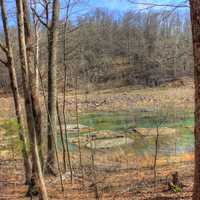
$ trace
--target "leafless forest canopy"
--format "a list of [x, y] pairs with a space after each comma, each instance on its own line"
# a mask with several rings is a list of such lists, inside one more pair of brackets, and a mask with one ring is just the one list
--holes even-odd
[[[178, 78], [185, 76], [192, 76], [193, 72], [192, 46], [191, 39], [190, 19], [188, 11], [174, 10], [155, 10], [149, 9], [142, 11], [128, 11], [122, 14], [106, 9], [100, 8], [80, 16], [74, 21], [69, 19], [66, 27], [64, 19], [59, 21], [59, 37], [57, 45], [58, 49], [58, 80], [64, 80], [64, 57], [63, 50], [66, 49], [65, 55], [67, 60], [68, 69], [67, 71], [69, 79], [73, 79], [76, 75], [82, 84], [87, 82], [95, 88], [102, 87], [112, 87], [130, 85], [140, 85], [154, 87]], [[39, 57], [40, 69], [45, 79], [47, 72], [47, 62], [48, 58], [46, 30], [44, 26], [40, 25], [39, 39], [40, 53]], [[16, 29], [11, 30], [11, 38], [13, 42], [14, 51], [18, 58]], [[6, 81], [4, 75], [5, 69], [1, 66], [1, 85], [4, 86]], [[69, 87], [74, 87], [74, 81], [70, 81]], [[67, 34], [67, 45], [64, 44], [65, 36]]]

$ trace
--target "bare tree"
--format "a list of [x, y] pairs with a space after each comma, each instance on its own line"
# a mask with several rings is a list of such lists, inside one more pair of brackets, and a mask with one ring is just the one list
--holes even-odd
[[39, 94], [39, 39], [40, 39], [39, 35], [40, 23], [37, 17], [33, 11], [33, 9], [36, 10], [37, 8], [37, 4], [36, 0], [33, 0], [29, 3], [31, 4], [31, 8], [34, 8], [30, 10], [32, 10], [32, 15], [34, 27], [34, 39], [35, 43], [34, 48], [35, 46], [34, 51], [35, 49], [34, 54], [34, 63], [35, 69], [34, 67], [35, 73], [35, 88], [37, 97]]
[[[42, 149], [43, 144], [42, 139], [42, 121], [41, 108], [39, 98], [38, 90], [37, 86], [35, 69], [34, 56], [35, 58], [34, 45], [33, 32], [31, 26], [30, 12], [29, 9], [27, 0], [24, 0], [23, 2], [24, 16], [24, 20], [25, 38], [27, 46], [26, 50], [27, 52], [27, 59], [28, 67], [30, 82], [31, 95], [32, 101], [32, 105], [34, 117], [36, 124], [37, 141], [38, 143], [39, 153], [42, 166], [43, 169], [43, 161], [44, 159]], [[35, 168], [36, 167], [33, 167], [33, 171]]]
[[1, 9], [1, 15], [2, 19], [6, 45], [1, 44], [1, 47], [5, 53], [7, 58], [6, 65], [8, 67], [11, 84], [11, 88], [12, 90], [15, 107], [15, 110], [18, 123], [19, 127], [19, 137], [22, 143], [22, 153], [24, 160], [25, 173], [26, 179], [26, 183], [29, 184], [31, 179], [31, 164], [29, 156], [27, 147], [25, 134], [24, 129], [23, 119], [20, 102], [20, 98], [17, 80], [16, 75], [16, 71], [14, 66], [14, 62], [13, 53], [9, 32], [8, 21], [7, 12], [5, 2], [6, 1], [2, 0], [0, 1]]
[[63, 164], [64, 172], [68, 171], [67, 170], [67, 166], [66, 155], [66, 149], [65, 140], [65, 136], [63, 131], [61, 118], [60, 116], [59, 103], [57, 99], [57, 114], [59, 126], [60, 133], [62, 146], [63, 154]]
[[56, 163], [56, 151], [55, 149], [56, 141], [54, 146], [54, 140], [56, 140], [57, 122], [56, 102], [57, 100], [57, 69], [56, 56], [57, 50], [56, 52], [57, 47], [56, 47], [58, 35], [58, 26], [60, 10], [60, 1], [58, 0], [54, 0], [53, 3], [53, 7], [52, 20], [48, 33], [49, 34], [48, 39], [48, 54], [49, 52], [48, 59], [48, 109], [50, 116], [51, 122], [50, 122], [48, 117], [48, 152], [46, 170], [47, 168], [47, 173], [50, 174], [55, 175], [57, 170]]
[[[32, 157], [32, 161], [35, 165], [36, 166], [36, 170], [34, 175], [35, 177], [32, 176], [32, 183], [31, 183], [29, 188], [29, 192], [32, 192], [32, 186], [35, 186], [35, 180], [37, 183], [37, 185], [39, 189], [40, 199], [44, 200], [48, 200], [48, 198], [44, 180], [43, 177], [41, 165], [38, 150], [37, 142], [36, 125], [36, 120], [35, 122], [33, 107], [31, 93], [31, 82], [30, 84], [28, 65], [26, 50], [25, 36], [24, 23], [24, 15], [23, 4], [22, 0], [16, 0], [17, 11], [18, 33], [19, 48], [21, 67], [23, 83], [24, 96], [25, 100], [25, 104], [27, 121], [30, 139]], [[29, 194], [32, 195], [32, 193]]]
[[76, 109], [75, 107], [76, 117], [77, 130], [78, 136], [78, 142], [79, 158], [79, 162], [81, 171], [82, 179], [83, 187], [84, 185], [84, 172], [82, 158], [81, 142], [80, 133], [79, 117], [79, 113], [78, 100], [78, 77], [76, 77], [76, 78], [75, 82], [76, 80], [75, 86], [76, 84], [75, 93], [75, 105]]
[[68, 79], [67, 76], [68, 62], [67, 55], [68, 51], [68, 40], [67, 33], [69, 26], [68, 27], [69, 21], [70, 12], [69, 14], [70, 9], [71, 1], [72, 0], [68, 0], [66, 8], [66, 13], [64, 27], [64, 34], [63, 50], [64, 72], [64, 77], [63, 94], [63, 100], [62, 111], [64, 123], [64, 129], [65, 135], [66, 147], [68, 160], [68, 164], [70, 172], [70, 178], [72, 183], [73, 176], [72, 165], [71, 161], [71, 157], [69, 147], [68, 133], [67, 129], [67, 125], [66, 108], [66, 92]]

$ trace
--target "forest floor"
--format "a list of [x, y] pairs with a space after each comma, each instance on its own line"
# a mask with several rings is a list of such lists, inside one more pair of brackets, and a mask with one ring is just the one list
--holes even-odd
[[[127, 200], [168, 200], [166, 199], [175, 200], [190, 200], [192, 195], [192, 183], [193, 165], [191, 162], [181, 163], [177, 165], [172, 165], [169, 167], [164, 166], [158, 168], [158, 176], [156, 190], [154, 187], [154, 182], [152, 176], [152, 169], [147, 169], [135, 170], [131, 169], [116, 171], [104, 172], [102, 177], [102, 173], [98, 175], [98, 171], [97, 174], [99, 199], [114, 200], [114, 199]], [[22, 160], [14, 160], [1, 160], [0, 163], [1, 168], [0, 173], [0, 199], [5, 200], [27, 200], [31, 198], [24, 197], [28, 188], [24, 184], [24, 180]], [[91, 200], [95, 199], [95, 190], [89, 180], [88, 182], [86, 177], [84, 180], [84, 187], [81, 179], [75, 178], [72, 184], [67, 177], [63, 182], [64, 186], [64, 193], [61, 189], [59, 178], [50, 178], [46, 177], [46, 183], [48, 190], [48, 195], [50, 199], [55, 200], [71, 199], [76, 200], [82, 199], [83, 200]], [[167, 179], [168, 175], [174, 172], [178, 170], [181, 181], [184, 185], [184, 187], [181, 192], [173, 192], [168, 190]]]
[[[144, 161], [142, 157], [137, 158], [134, 156], [130, 158], [128, 165], [126, 162], [126, 152], [123, 157], [119, 153], [119, 158], [115, 158], [112, 164], [112, 159], [108, 158], [110, 165], [101, 165], [105, 161], [100, 159], [106, 153], [99, 151], [96, 166], [96, 184], [94, 184], [90, 169], [86, 162], [84, 166], [84, 187], [80, 171], [77, 166], [75, 177], [72, 184], [68, 175], [64, 180], [64, 192], [61, 191], [59, 178], [46, 177], [46, 182], [49, 198], [53, 200], [71, 199], [76, 200], [76, 199], [91, 200], [95, 199], [95, 189], [98, 188], [99, 199], [112, 200], [116, 199], [125, 200], [165, 200], [169, 199], [178, 200], [190, 200], [192, 193], [193, 171], [193, 153], [184, 153], [179, 157], [175, 157], [172, 162], [162, 162], [163, 157], [159, 157], [157, 171], [157, 184], [154, 188], [154, 179], [152, 165], [152, 158], [146, 157]], [[137, 89], [132, 87], [125, 87], [84, 93], [82, 90], [78, 96], [78, 105], [80, 114], [95, 112], [99, 112], [128, 111], [138, 109], [147, 111], [155, 109], [157, 107], [164, 107], [168, 109], [172, 109], [188, 111], [192, 111], [194, 106], [193, 104], [194, 100], [193, 96], [194, 92], [192, 79], [184, 79], [156, 88]], [[12, 150], [4, 150], [0, 149], [0, 200], [29, 200], [25, 196], [27, 188], [24, 184], [23, 163], [19, 156], [13, 159]], [[14, 108], [11, 96], [4, 91], [0, 98], [0, 122], [10, 119], [14, 117]], [[180, 179], [184, 186], [181, 192], [173, 192], [168, 190], [168, 181], [171, 180], [171, 174], [178, 171]], [[75, 104], [75, 100], [74, 91], [69, 91], [67, 95], [67, 101], [68, 111], [74, 118]], [[3, 142], [4, 132], [1, 128], [0, 133], [1, 145]], [[74, 160], [76, 166], [78, 161], [75, 155]], [[112, 151], [105, 156], [112, 157]], [[62, 94], [58, 98], [62, 103]]]

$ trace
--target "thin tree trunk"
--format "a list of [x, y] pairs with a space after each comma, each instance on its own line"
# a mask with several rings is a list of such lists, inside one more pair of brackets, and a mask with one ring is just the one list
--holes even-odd
[[66, 147], [65, 143], [63, 130], [62, 125], [62, 123], [60, 115], [59, 104], [58, 99], [57, 102], [57, 112], [58, 120], [60, 131], [61, 140], [63, 153], [63, 164], [64, 172], [68, 171], [67, 170], [66, 154]]
[[156, 189], [157, 183], [157, 170], [156, 172], [157, 162], [158, 152], [159, 148], [158, 150], [159, 146], [158, 147], [159, 143], [159, 128], [157, 125], [156, 129], [156, 133], [155, 148], [154, 163], [153, 167], [154, 175], [154, 189]]
[[15, 111], [19, 128], [19, 137], [22, 144], [22, 153], [24, 161], [25, 174], [26, 180], [26, 184], [29, 184], [31, 180], [31, 164], [30, 159], [28, 153], [27, 147], [25, 134], [24, 129], [23, 119], [20, 102], [20, 97], [19, 93], [17, 80], [16, 76], [16, 72], [14, 67], [14, 63], [12, 47], [10, 41], [9, 34], [8, 21], [6, 8], [4, 0], [0, 0], [1, 10], [2, 19], [5, 37], [6, 46], [7, 50], [6, 54], [7, 60], [7, 66], [9, 70], [9, 74], [11, 83], [11, 88], [12, 90], [15, 107]]
[[193, 196], [193, 200], [200, 200], [200, 1], [198, 0], [190, 0], [191, 17], [192, 27], [193, 43], [194, 63], [194, 71], [195, 91], [195, 126], [194, 130], [195, 138], [195, 168], [194, 181]]
[[79, 120], [78, 101], [77, 93], [78, 91], [77, 92], [78, 88], [78, 78], [76, 75], [76, 80], [75, 97], [76, 117], [77, 128], [78, 136], [78, 141], [79, 157], [79, 162], [81, 171], [82, 179], [83, 187], [84, 185], [84, 174], [82, 160], [82, 153], [81, 148], [80, 133]]
[[90, 143], [91, 159], [91, 163], [92, 167], [91, 165], [92, 175], [92, 185], [94, 186], [95, 198], [97, 200], [99, 200], [99, 194], [97, 182], [95, 167], [95, 158], [96, 146], [95, 142], [96, 138], [92, 136], [90, 131], [89, 129]]
[[57, 173], [56, 156], [56, 148], [54, 145], [54, 139], [56, 145], [56, 141], [57, 121], [56, 103], [57, 99], [57, 69], [56, 56], [57, 50], [56, 52], [57, 46], [56, 48], [57, 43], [58, 31], [58, 25], [60, 10], [60, 1], [58, 0], [54, 0], [53, 3], [53, 8], [52, 21], [48, 34], [49, 34], [48, 41], [48, 49], [49, 53], [48, 58], [48, 109], [50, 116], [51, 122], [50, 122], [48, 117], [48, 152], [47, 159], [46, 172], [49, 174], [54, 175]]
[[37, 181], [40, 194], [40, 199], [44, 200], [48, 200], [48, 198], [44, 180], [43, 177], [42, 172], [39, 155], [38, 150], [36, 132], [36, 122], [34, 117], [32, 100], [31, 96], [29, 75], [27, 59], [26, 50], [25, 39], [24, 24], [24, 20], [23, 5], [22, 0], [16, 0], [17, 12], [18, 32], [19, 48], [21, 65], [23, 84], [24, 96], [25, 100], [25, 104], [27, 121], [29, 132], [31, 148], [32, 158], [32, 162], [35, 163], [36, 168], [35, 179]]
[[[35, 87], [36, 93], [36, 95], [39, 96], [39, 28], [40, 26], [39, 21], [36, 16], [34, 12], [33, 11], [33, 16], [34, 28], [35, 44], [34, 59], [35, 81], [36, 89]], [[33, 0], [34, 7], [35, 11], [37, 7], [36, 4], [37, 4], [36, 0]]]
[[67, 78], [67, 45], [67, 27], [69, 15], [69, 11], [71, 0], [68, 0], [67, 6], [66, 17], [64, 27], [64, 52], [63, 50], [64, 58], [64, 79], [63, 96], [63, 106], [62, 111], [64, 122], [64, 128], [66, 143], [66, 147], [68, 160], [68, 164], [70, 172], [70, 176], [71, 182], [72, 184], [73, 176], [72, 165], [71, 161], [71, 157], [69, 147], [68, 135], [67, 126], [66, 109], [66, 92], [68, 79]]

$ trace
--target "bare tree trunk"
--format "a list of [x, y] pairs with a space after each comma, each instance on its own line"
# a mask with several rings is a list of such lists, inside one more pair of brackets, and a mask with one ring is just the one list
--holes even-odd
[[66, 153], [66, 149], [65, 140], [64, 141], [65, 136], [63, 131], [61, 117], [60, 118], [59, 103], [57, 99], [57, 112], [58, 120], [60, 131], [61, 140], [63, 153], [63, 164], [64, 172], [68, 171], [67, 170]]
[[91, 159], [91, 166], [92, 164], [91, 168], [92, 172], [91, 171], [92, 175], [92, 184], [94, 188], [95, 195], [95, 199], [98, 200], [99, 200], [99, 193], [98, 189], [97, 180], [95, 168], [95, 158], [96, 146], [95, 142], [96, 138], [92, 135], [91, 134], [90, 130], [89, 129], [90, 143]]
[[20, 97], [19, 93], [17, 80], [16, 76], [16, 72], [14, 67], [14, 63], [12, 47], [10, 41], [8, 23], [7, 13], [6, 9], [5, 2], [4, 0], [0, 0], [1, 10], [2, 19], [6, 45], [7, 50], [6, 54], [7, 60], [7, 66], [9, 70], [9, 74], [11, 83], [11, 88], [12, 90], [15, 107], [15, 109], [17, 120], [19, 127], [19, 137], [22, 144], [22, 153], [24, 161], [25, 173], [26, 180], [26, 184], [29, 184], [31, 180], [31, 163], [29, 158], [24, 130], [23, 118], [21, 108], [20, 101]]
[[71, 161], [71, 157], [69, 147], [68, 133], [67, 128], [66, 108], [66, 92], [68, 79], [67, 78], [67, 45], [67, 28], [69, 16], [69, 12], [71, 0], [68, 0], [66, 14], [65, 22], [64, 27], [64, 46], [63, 44], [64, 50], [63, 52], [64, 56], [64, 79], [63, 96], [63, 104], [62, 111], [64, 122], [64, 129], [65, 135], [66, 147], [68, 160], [68, 164], [70, 172], [70, 176], [71, 182], [72, 184], [73, 176], [72, 165]]
[[[44, 102], [46, 110], [50, 123], [50, 126], [52, 130], [51, 124], [51, 120], [48, 110], [46, 102], [47, 102], [46, 99], [45, 91], [44, 86], [44, 85], [41, 73], [39, 69], [38, 67], [38, 72], [42, 88], [43, 98], [44, 96]], [[57, 148], [55, 148], [56, 157], [57, 161], [58, 170], [60, 178], [61, 188], [62, 192], [64, 192], [64, 187], [62, 179], [62, 175], [59, 161], [58, 152]], [[55, 140], [53, 141], [54, 143], [55, 146]]]
[[36, 132], [36, 122], [34, 116], [32, 100], [30, 88], [31, 86], [29, 78], [28, 64], [27, 59], [26, 50], [25, 39], [24, 24], [24, 20], [23, 5], [22, 0], [16, 0], [17, 12], [18, 32], [19, 47], [20, 55], [21, 66], [23, 83], [24, 96], [25, 100], [26, 114], [28, 127], [29, 131], [31, 148], [32, 158], [32, 162], [35, 163], [36, 168], [35, 179], [37, 182], [40, 194], [40, 199], [44, 200], [48, 200], [48, 198], [44, 180], [43, 177], [42, 172], [39, 155], [38, 150]]
[[76, 86], [75, 91], [75, 102], [76, 110], [75, 108], [76, 112], [76, 118], [77, 128], [78, 138], [78, 142], [79, 158], [79, 162], [82, 178], [82, 183], [84, 187], [84, 172], [83, 168], [82, 155], [81, 146], [80, 133], [79, 120], [78, 101], [77, 93], [78, 87], [78, 78], [76, 75], [76, 83], [74, 84], [76, 84], [75, 88]]
[[153, 166], [154, 176], [154, 189], [156, 189], [157, 183], [157, 170], [156, 172], [157, 164], [158, 152], [159, 148], [158, 150], [159, 146], [159, 128], [157, 125], [156, 130], [156, 134], [155, 145], [155, 149], [154, 162]]
[[48, 35], [49, 33], [48, 42], [48, 49], [49, 53], [48, 58], [48, 109], [50, 116], [51, 122], [50, 122], [48, 117], [48, 151], [46, 169], [47, 174], [55, 175], [57, 173], [56, 156], [56, 148], [54, 144], [54, 139], [56, 145], [57, 117], [56, 107], [57, 95], [57, 72], [56, 53], [57, 53], [56, 49], [58, 33], [58, 25], [60, 10], [60, 1], [58, 0], [54, 0], [53, 3], [53, 10], [51, 26], [50, 25], [49, 30]]
[[[34, 59], [35, 81], [36, 89], [35, 87], [36, 93], [36, 95], [39, 96], [39, 30], [40, 24], [38, 19], [37, 18], [37, 17], [34, 12], [32, 14], [33, 18], [34, 28], [35, 44]], [[37, 4], [36, 0], [33, 0], [34, 11], [35, 9], [36, 11], [37, 5]]]
[[[43, 164], [44, 158], [42, 149], [43, 145], [42, 138], [42, 123], [41, 106], [40, 104], [38, 90], [36, 82], [34, 58], [35, 57], [34, 48], [33, 34], [31, 28], [30, 12], [29, 11], [27, 0], [23, 0], [24, 18], [25, 38], [27, 46], [26, 50], [27, 52], [27, 61], [29, 73], [30, 80], [32, 104], [33, 112], [36, 124], [37, 141], [38, 143], [40, 159], [42, 166], [43, 169]], [[33, 166], [33, 170], [35, 169]]]
[[193, 200], [200, 200], [200, 1], [198, 0], [190, 0], [191, 14], [192, 29], [193, 41], [194, 64], [194, 70], [195, 90], [195, 127], [194, 131], [195, 137], [195, 168], [194, 181], [193, 196]]
[[36, 25], [35, 30], [35, 54], [34, 58], [35, 72], [35, 79], [36, 89], [35, 87], [36, 91], [36, 95], [39, 96], [39, 70], [38, 72], [39, 64], [39, 33], [38, 28], [36, 23], [35, 27]]

